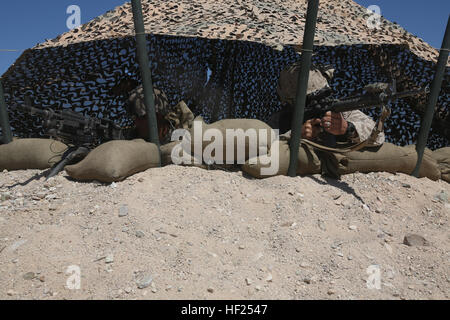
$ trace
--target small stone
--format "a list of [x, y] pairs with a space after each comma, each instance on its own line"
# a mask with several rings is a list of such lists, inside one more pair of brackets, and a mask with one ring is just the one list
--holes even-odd
[[122, 205], [119, 210], [119, 217], [124, 217], [128, 216], [128, 211], [129, 213], [128, 206], [126, 205]]
[[318, 219], [318, 224], [319, 228], [323, 231], [326, 231], [325, 223], [322, 219]]
[[327, 293], [329, 295], [333, 295], [337, 292], [333, 289], [329, 289]]
[[125, 288], [124, 291], [128, 294], [132, 292], [132, 289], [129, 287]]
[[13, 290], [8, 290], [7, 293], [8, 296], [13, 296], [17, 294], [18, 293]]
[[113, 189], [117, 188], [117, 184], [114, 182], [109, 186]]
[[30, 272], [26, 273], [23, 277], [23, 279], [28, 280], [33, 280], [36, 276], [34, 272]]
[[108, 264], [112, 263], [114, 262], [114, 258], [113, 254], [108, 254], [105, 258], [105, 263]]
[[403, 244], [410, 246], [429, 246], [429, 242], [423, 237], [419, 235], [415, 234], [409, 234], [404, 237]]
[[442, 202], [447, 203], [448, 201], [448, 194], [445, 190], [441, 190], [441, 192], [436, 195], [435, 195], [434, 199], [438, 200]]
[[344, 257], [344, 254], [340, 252], [339, 252], [336, 254], [340, 257]]
[[252, 280], [250, 278], [246, 278], [245, 281], [248, 286], [250, 286], [252, 284]]
[[151, 291], [153, 293], [157, 293], [157, 289], [156, 288], [152, 288]]
[[257, 285], [259, 286], [255, 286], [255, 290], [257, 291], [261, 291], [262, 287], [261, 289], [261, 286]]
[[245, 246], [244, 245], [240, 245], [239, 248], [241, 250], [245, 249]]
[[272, 274], [270, 272], [267, 277], [266, 276], [265, 281], [270, 282], [272, 282], [273, 278]]
[[300, 267], [304, 268], [308, 268], [310, 265], [306, 262], [302, 262], [300, 265]]
[[353, 260], [353, 258], [350, 254], [347, 258], [349, 261]]
[[140, 274], [136, 279], [136, 283], [139, 289], [144, 289], [148, 287], [152, 283], [153, 279], [151, 275], [149, 274]]
[[139, 182], [141, 183], [145, 181], [144, 178], [143, 179], [142, 177], [138, 179], [138, 183]]
[[40, 276], [39, 279], [40, 282], [45, 282], [45, 276]]
[[140, 231], [136, 231], [136, 237], [141, 238], [145, 237], [145, 236], [144, 232]]
[[411, 188], [411, 185], [406, 183], [402, 183], [402, 187], [407, 188]]
[[350, 225], [349, 228], [351, 230], [357, 230], [357, 226], [355, 225]]
[[214, 293], [214, 289], [213, 288], [209, 288], [206, 290], [210, 293]]

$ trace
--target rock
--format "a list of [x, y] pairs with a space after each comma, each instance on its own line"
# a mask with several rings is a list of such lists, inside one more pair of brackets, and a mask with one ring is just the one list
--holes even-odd
[[324, 221], [322, 219], [318, 219], [318, 224], [319, 228], [323, 231], [326, 231], [326, 229]]
[[108, 264], [112, 263], [114, 262], [114, 258], [113, 254], [108, 254], [105, 259], [105, 263]]
[[36, 276], [37, 275], [33, 272], [29, 272], [25, 274], [24, 273], [23, 279], [28, 280], [33, 280]]
[[310, 265], [306, 262], [302, 262], [300, 265], [300, 267], [304, 268], [308, 268]]
[[429, 242], [423, 237], [419, 235], [415, 234], [409, 234], [404, 237], [403, 244], [410, 246], [429, 246]]
[[270, 272], [267, 277], [266, 276], [265, 281], [270, 282], [272, 282], [273, 278], [272, 274]]
[[448, 201], [448, 194], [445, 190], [441, 190], [441, 192], [436, 195], [435, 195], [434, 199], [438, 200], [442, 202], [447, 203]]
[[12, 199], [11, 198], [11, 194], [7, 192], [6, 193], [2, 193], [0, 196], [0, 201], [4, 201]]
[[140, 273], [136, 278], [136, 283], [138, 288], [140, 289], [144, 289], [150, 286], [153, 280], [152, 276], [150, 274]]
[[252, 284], [252, 280], [250, 278], [246, 278], [245, 281], [248, 286], [250, 286]]
[[337, 292], [333, 289], [329, 289], [327, 292], [328, 295], [332, 295], [336, 293]]
[[357, 226], [355, 225], [350, 225], [348, 228], [351, 230], [357, 230]]
[[145, 237], [145, 236], [144, 232], [140, 231], [136, 231], [136, 237], [141, 238]]
[[13, 290], [8, 290], [7, 293], [8, 296], [12, 296], [17, 295], [17, 292]]
[[119, 209], [119, 217], [124, 217], [128, 216], [129, 210], [127, 205], [122, 205]]
[[209, 288], [206, 290], [210, 293], [214, 293], [214, 289], [213, 288]]

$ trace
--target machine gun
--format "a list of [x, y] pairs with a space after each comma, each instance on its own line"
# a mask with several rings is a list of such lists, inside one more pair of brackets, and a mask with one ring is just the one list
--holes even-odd
[[107, 119], [92, 118], [67, 109], [60, 111], [56, 111], [50, 108], [44, 109], [40, 109], [26, 105], [15, 105], [10, 108], [32, 115], [36, 115], [43, 119], [42, 124], [45, 131], [45, 135], [62, 142], [69, 146], [68, 150], [62, 155], [62, 160], [53, 167], [46, 179], [48, 179], [58, 174], [67, 165], [75, 163], [81, 160], [95, 147], [105, 142], [112, 140], [125, 140], [124, 130], [111, 120]]
[[[391, 85], [384, 83], [376, 83], [366, 86], [362, 95], [355, 96], [343, 99], [335, 99], [329, 98], [332, 92], [330, 88], [325, 88], [309, 95], [307, 98], [304, 116], [304, 122], [311, 119], [321, 118], [329, 111], [337, 113], [350, 111], [367, 108], [373, 108], [381, 106], [385, 106], [392, 101], [421, 94], [426, 94], [430, 91], [428, 86], [420, 89], [401, 92], [396, 92], [396, 85], [395, 81]], [[291, 129], [292, 113], [292, 108], [289, 106], [281, 112], [279, 123], [280, 133], [285, 133]]]

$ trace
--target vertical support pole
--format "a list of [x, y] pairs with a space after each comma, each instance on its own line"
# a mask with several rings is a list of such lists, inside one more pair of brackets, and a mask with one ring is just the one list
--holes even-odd
[[309, 0], [308, 3], [306, 22], [302, 47], [301, 64], [301, 68], [299, 74], [297, 87], [295, 107], [292, 122], [292, 129], [290, 143], [290, 163], [288, 173], [289, 177], [295, 177], [297, 174], [298, 158], [299, 145], [300, 147], [301, 132], [303, 123], [307, 89], [312, 57], [317, 16], [319, 4], [319, 0]]
[[435, 75], [433, 79], [426, 109], [422, 121], [416, 146], [416, 150], [418, 157], [416, 166], [412, 174], [414, 176], [418, 178], [423, 157], [433, 119], [435, 108], [442, 84], [443, 77], [448, 59], [450, 47], [450, 16], [449, 16], [445, 33], [436, 67]]
[[144, 98], [148, 123], [149, 135], [149, 140], [159, 147], [160, 143], [159, 141], [155, 105], [153, 94], [153, 89], [148, 51], [142, 10], [141, 1], [139, 0], [131, 0], [134, 22], [136, 36], [137, 56], [140, 67], [142, 81], [144, 93]]
[[12, 139], [12, 134], [7, 111], [6, 105], [3, 88], [2, 82], [0, 77], [0, 125], [2, 129], [2, 136], [0, 136], [0, 138], [4, 141], [1, 141], [5, 144], [11, 143]]

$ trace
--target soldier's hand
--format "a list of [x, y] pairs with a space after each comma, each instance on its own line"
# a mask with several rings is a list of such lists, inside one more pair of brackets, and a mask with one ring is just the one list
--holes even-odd
[[343, 135], [346, 133], [348, 125], [347, 121], [344, 119], [341, 113], [327, 112], [323, 118], [321, 120], [321, 124], [320, 124], [324, 129], [327, 132], [334, 135]]
[[312, 140], [316, 138], [320, 132], [321, 128], [320, 129], [321, 119], [310, 119], [305, 122], [302, 128], [302, 138], [310, 140]]

